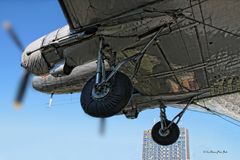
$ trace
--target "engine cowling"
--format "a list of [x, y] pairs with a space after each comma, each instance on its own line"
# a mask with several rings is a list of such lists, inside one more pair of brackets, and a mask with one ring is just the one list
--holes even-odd
[[70, 30], [68, 25], [64, 27], [50, 33], [36, 40], [27, 46], [22, 55], [22, 66], [30, 72], [36, 75], [44, 75], [48, 73], [49, 73], [50, 69], [55, 66], [56, 63], [58, 63], [64, 59], [63, 54], [63, 49], [65, 48], [60, 48], [61, 44], [65, 40], [71, 39], [74, 35]]
[[42, 75], [48, 73], [49, 67], [48, 63], [46, 61], [42, 55], [41, 49], [41, 42], [42, 42], [44, 37], [41, 38], [33, 42], [29, 45], [27, 47], [23, 53], [22, 56], [22, 64], [21, 62], [22, 67], [23, 67], [30, 72], [36, 75]]

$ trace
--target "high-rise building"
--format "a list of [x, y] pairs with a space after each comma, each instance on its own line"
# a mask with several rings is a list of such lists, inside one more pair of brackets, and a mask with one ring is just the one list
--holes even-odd
[[159, 145], [152, 140], [151, 134], [151, 130], [148, 130], [144, 131], [143, 143], [143, 147], [142, 160], [190, 160], [189, 149], [189, 143], [188, 130], [185, 128], [180, 128], [180, 134], [179, 138], [174, 144], [167, 146], [163, 146]]

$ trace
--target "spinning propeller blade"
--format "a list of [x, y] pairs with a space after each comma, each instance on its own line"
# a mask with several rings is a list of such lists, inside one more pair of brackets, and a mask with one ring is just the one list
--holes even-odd
[[[14, 105], [17, 107], [21, 106], [26, 90], [28, 82], [30, 78], [30, 73], [26, 70], [25, 69], [21, 79], [17, 92], [17, 94], [15, 100]], [[24, 51], [24, 47], [17, 35], [12, 26], [10, 22], [4, 22], [3, 25], [3, 27], [5, 30], [9, 35], [13, 41], [22, 53]]]
[[100, 121], [100, 126], [99, 130], [100, 128], [99, 132], [100, 130], [100, 135], [104, 135], [106, 131], [106, 119], [105, 118], [101, 118]]
[[27, 86], [28, 83], [30, 78], [30, 74], [29, 72], [25, 70], [23, 74], [18, 88], [17, 93], [14, 104], [16, 108], [17, 107], [20, 107], [22, 103], [26, 90]]
[[5, 30], [9, 35], [14, 42], [21, 52], [25, 51], [24, 50], [24, 47], [17, 35], [12, 26], [10, 22], [4, 22], [3, 25], [3, 27]]

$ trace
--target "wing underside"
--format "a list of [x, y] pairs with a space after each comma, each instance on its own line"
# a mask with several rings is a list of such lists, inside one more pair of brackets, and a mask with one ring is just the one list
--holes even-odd
[[[170, 1], [164, 0], [101, 0], [103, 1], [95, 0], [59, 0], [69, 24], [72, 29], [79, 29], [90, 26], [97, 25], [101, 26], [98, 33], [105, 37], [106, 40], [112, 48], [111, 49], [117, 51], [117, 60], [120, 61], [140, 51], [144, 47], [154, 34], [159, 26], [166, 25], [159, 37], [148, 49], [143, 59], [138, 73], [133, 81], [136, 89], [143, 95], [149, 96], [183, 94], [204, 90], [207, 92], [198, 98], [208, 98], [238, 92], [240, 89], [240, 74], [239, 70], [240, 64], [240, 27], [239, 22], [240, 8], [240, 1], [236, 0], [229, 1], [225, 0], [174, 0]], [[134, 64], [130, 63], [121, 70], [130, 76], [134, 70]], [[92, 60], [97, 56], [94, 54], [86, 54], [81, 55]], [[72, 49], [78, 50], [77, 46]], [[96, 37], [95, 42], [99, 43]]]
[[[110, 45], [118, 54], [119, 61], [140, 51], [151, 38], [156, 28], [162, 25], [167, 24], [158, 38], [149, 48], [143, 59], [139, 72], [136, 78], [136, 88], [142, 93], [146, 95], [155, 95], [173, 93], [189, 92], [204, 89], [209, 89], [210, 94], [207, 96], [212, 96], [235, 92], [240, 89], [239, 70], [240, 61], [239, 50], [240, 35], [238, 34], [240, 27], [237, 20], [240, 14], [238, 8], [240, 5], [240, 1], [212, 0], [199, 0], [195, 1], [191, 0], [175, 0], [171, 1], [159, 0], [124, 0], [120, 1], [116, 0], [106, 0], [102, 1], [92, 0], [61, 0], [61, 5], [69, 22], [74, 29], [98, 24], [102, 26], [99, 32], [106, 40]], [[132, 74], [134, 65], [129, 64], [124, 70], [128, 75]], [[85, 54], [81, 56], [94, 60], [95, 54]], [[84, 47], [80, 44], [79, 46], [74, 46], [75, 50]], [[98, 42], [97, 39], [94, 42], [95, 47]], [[90, 51], [84, 50], [84, 54]], [[72, 59], [76, 59], [74, 54]]]
[[68, 21], [68, 22], [73, 29], [76, 29], [92, 25], [95, 25], [107, 20], [111, 19], [125, 13], [135, 9], [143, 7], [152, 3], [155, 3], [160, 0], [120, 0], [122, 1], [116, 0], [104, 0], [98, 1], [100, 0], [59, 0], [61, 6]]

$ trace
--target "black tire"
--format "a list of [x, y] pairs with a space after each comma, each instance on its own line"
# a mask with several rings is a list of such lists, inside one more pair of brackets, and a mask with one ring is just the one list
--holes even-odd
[[[110, 90], [107, 95], [101, 98], [94, 98], [92, 94], [92, 91], [95, 84], [95, 77], [97, 76], [92, 77], [85, 85], [82, 91], [81, 98], [81, 104], [84, 111], [86, 113], [91, 116], [99, 118], [105, 118], [113, 116], [119, 113], [128, 103], [131, 97], [133, 91], [133, 87], [130, 79], [124, 74], [120, 72], [118, 72], [111, 78], [110, 83]], [[109, 71], [105, 73], [108, 75], [112, 72]]]
[[[151, 132], [152, 138], [157, 144], [162, 145], [170, 145], [174, 143], [178, 140], [179, 134], [180, 134], [179, 127], [174, 123], [170, 126], [169, 131], [167, 135], [163, 136], [159, 133], [161, 128], [161, 122], [157, 122], [159, 123], [156, 123], [153, 127]], [[167, 120], [167, 125], [168, 125], [172, 122], [168, 121]]]

